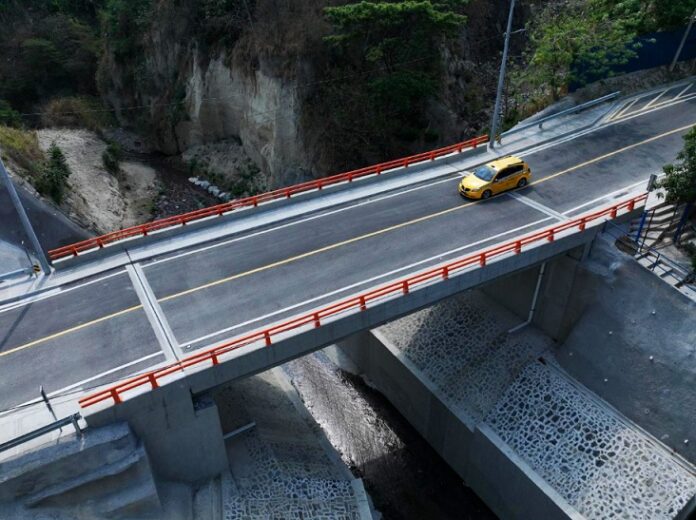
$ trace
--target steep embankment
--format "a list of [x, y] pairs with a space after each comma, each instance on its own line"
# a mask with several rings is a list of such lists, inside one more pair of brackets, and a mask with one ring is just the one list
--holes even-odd
[[[198, 175], [222, 175], [233, 184], [251, 163], [259, 170], [254, 184], [248, 190], [285, 185], [345, 168], [456, 141], [481, 131], [487, 124], [501, 39], [489, 37], [502, 31], [506, 2], [474, 0], [461, 10], [467, 18], [447, 40], [436, 37], [433, 54], [404, 62], [348, 56], [352, 49], [333, 49], [325, 38], [334, 31], [323, 9], [334, 2], [318, 0], [285, 4], [271, 0], [258, 0], [238, 9], [226, 2], [221, 10], [210, 3], [139, 2], [146, 21], [126, 26], [114, 21], [101, 61], [98, 77], [103, 98], [114, 108], [121, 124], [133, 126], [151, 137], [155, 148], [167, 154], [186, 153]], [[379, 76], [369, 90], [364, 88], [374, 69], [395, 69], [395, 75], [408, 72], [416, 77], [425, 62], [434, 62], [435, 89], [423, 104], [415, 93], [388, 89], [383, 105], [400, 102], [397, 111], [408, 107], [419, 116], [414, 128], [402, 129], [389, 127], [389, 113], [371, 114], [372, 90], [391, 84]], [[213, 164], [202, 159], [211, 150], [217, 156]], [[236, 143], [232, 146], [204, 148], [219, 143]]]

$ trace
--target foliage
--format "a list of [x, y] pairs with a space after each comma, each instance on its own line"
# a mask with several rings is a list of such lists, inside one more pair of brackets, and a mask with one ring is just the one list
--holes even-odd
[[143, 46], [142, 35], [150, 23], [153, 5], [153, 0], [104, 0], [104, 4], [100, 12], [101, 25], [105, 36], [108, 40], [109, 45], [117, 60], [125, 61], [130, 58], [136, 58]]
[[37, 190], [42, 194], [50, 196], [59, 205], [62, 200], [67, 183], [67, 179], [71, 173], [63, 152], [54, 142], [48, 150], [48, 160], [36, 185]]
[[216, 43], [226, 45], [232, 45], [238, 38], [244, 29], [253, 24], [252, 14], [255, 8], [256, 0], [198, 0], [199, 22], [204, 39], [210, 44]]
[[109, 142], [102, 155], [103, 164], [106, 170], [113, 175], [117, 175], [120, 171], [120, 163], [123, 158], [123, 151], [120, 145], [115, 142]]
[[[11, 6], [0, 12], [0, 21], [7, 29], [0, 33], [0, 55], [4, 56], [0, 63], [0, 98], [5, 99], [20, 111], [29, 111], [37, 101], [65, 93], [96, 94], [94, 78], [99, 50], [99, 38], [89, 13], [81, 13], [82, 19], [70, 12], [67, 6], [54, 7], [52, 3], [34, 1], [35, 6], [20, 5], [10, 0]], [[77, 2], [72, 8], [77, 9]]]
[[611, 0], [565, 0], [546, 4], [532, 19], [528, 25], [529, 49], [525, 54], [526, 69], [517, 71], [513, 80], [518, 91], [538, 90], [556, 100], [560, 96], [570, 82], [582, 83], [585, 78], [610, 75], [612, 66], [625, 63], [634, 56], [637, 44], [633, 43], [638, 25], [638, 20], [635, 13], [626, 13], [606, 4], [615, 3]]
[[21, 124], [21, 117], [19, 113], [12, 108], [10, 104], [6, 101], [0, 99], [0, 125], [8, 126], [13, 127], [19, 127]]
[[[466, 0], [412, 0], [372, 1], [364, 0], [360, 2], [325, 8], [326, 17], [333, 27], [333, 33], [324, 39], [330, 48], [329, 78], [321, 92], [322, 97], [329, 100], [332, 112], [332, 123], [337, 127], [333, 133], [347, 136], [335, 144], [347, 151], [351, 148], [364, 148], [367, 142], [381, 151], [380, 155], [395, 153], [389, 147], [395, 139], [410, 142], [425, 138], [432, 139], [425, 113], [427, 104], [438, 92], [442, 73], [440, 53], [443, 43], [457, 35], [466, 18], [456, 11]], [[343, 76], [351, 79], [339, 80]]]
[[664, 188], [666, 192], [666, 201], [672, 203], [692, 203], [696, 202], [696, 126], [693, 126], [684, 137], [684, 147], [677, 156], [677, 163], [665, 165], [663, 169], [666, 176], [658, 182], [658, 187]]
[[604, 0], [598, 4], [603, 9], [617, 17], [634, 20], [636, 29], [639, 34], [673, 29], [683, 27], [688, 23], [688, 19], [696, 7], [696, 0]]
[[93, 131], [98, 131], [114, 124], [111, 112], [105, 109], [99, 98], [84, 96], [71, 96], [67, 97], [60, 97], [52, 99], [41, 108], [41, 124], [46, 127], [86, 128]]
[[39, 146], [37, 137], [35, 132], [4, 126], [0, 126], [0, 152], [4, 161], [12, 162], [19, 170], [18, 173], [28, 174], [31, 178], [36, 179], [40, 173], [41, 167], [44, 160], [44, 155]]

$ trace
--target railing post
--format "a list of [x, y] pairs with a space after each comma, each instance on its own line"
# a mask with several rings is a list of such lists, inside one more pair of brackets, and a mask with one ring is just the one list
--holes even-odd
[[75, 430], [78, 435], [82, 436], [83, 434], [78, 422], [79, 413], [78, 413], [71, 415], [71, 420]]
[[212, 353], [211, 351], [211, 360], [213, 365], [218, 365], [219, 363], [219, 361], [217, 353], [213, 351]]
[[361, 311], [365, 311], [366, 309], [366, 300], [364, 296], [360, 296], [359, 299], [360, 307]]
[[446, 280], [449, 278], [449, 268], [448, 266], [444, 266], [443, 269], [443, 279]]
[[486, 253], [484, 252], [483, 254], [482, 252], [479, 258], [479, 263], [481, 267], [484, 267], [486, 264]]
[[319, 328], [321, 326], [319, 313], [317, 312], [318, 313], [314, 313], [313, 317], [314, 321], [314, 324], [315, 328]]
[[160, 386], [159, 385], [156, 378], [154, 373], [150, 372], [148, 375], [148, 379], [153, 389], [157, 388]]
[[554, 229], [550, 229], [549, 232], [547, 239], [549, 242], [553, 242], [555, 239], [555, 233]]
[[404, 294], [408, 294], [409, 292], [409, 287], [408, 280], [404, 280], [402, 283], [402, 289]]
[[271, 337], [269, 331], [264, 331], [264, 335], [266, 347], [271, 345]]
[[580, 221], [579, 225], [578, 227], [580, 231], [584, 231], [586, 226], [586, 219], [583, 217]]
[[122, 403], [122, 399], [121, 399], [117, 389], [113, 387], [110, 391], [111, 396], [115, 404], [120, 404]]

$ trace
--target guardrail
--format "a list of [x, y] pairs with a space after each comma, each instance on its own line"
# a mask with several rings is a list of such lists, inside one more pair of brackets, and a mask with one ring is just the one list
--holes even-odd
[[372, 175], [377, 175], [392, 170], [430, 161], [454, 153], [459, 153], [469, 149], [474, 149], [487, 142], [488, 136], [484, 135], [470, 140], [434, 150], [327, 177], [224, 203], [180, 215], [157, 220], [152, 222], [124, 229], [51, 250], [48, 253], [51, 260], [58, 260], [66, 257], [77, 256], [81, 253], [96, 249], [100, 249], [112, 243], [131, 238], [145, 236], [151, 233], [174, 227], [183, 226], [190, 222], [217, 216], [222, 216], [237, 209], [247, 207], [255, 207], [262, 203], [278, 199], [289, 198], [295, 195], [309, 191], [320, 190], [326, 187]]
[[50, 424], [11, 440], [4, 443], [0, 444], [0, 452], [5, 451], [44, 435], [51, 432], [72, 424], [77, 434], [83, 434], [78, 422], [81, 418], [81, 415], [78, 411], [77, 413], [56, 421]]
[[431, 282], [445, 280], [470, 268], [485, 267], [489, 261], [504, 255], [522, 253], [525, 246], [536, 243], [553, 242], [562, 233], [584, 231], [587, 225], [604, 217], [616, 218], [620, 211], [632, 212], [639, 203], [647, 200], [647, 192], [606, 208], [554, 226], [461, 258], [457, 260], [386, 285], [270, 327], [253, 332], [187, 357], [175, 363], [139, 375], [80, 399], [79, 403], [84, 408], [111, 399], [116, 404], [121, 403], [125, 392], [147, 385], [152, 389], [158, 388], [162, 378], [181, 371], [186, 368], [208, 362], [213, 366], [219, 364], [221, 356], [237, 349], [257, 343], [270, 347], [273, 343], [273, 336], [307, 326], [318, 328], [322, 326], [322, 320], [351, 311], [366, 311], [370, 303], [390, 297], [407, 294], [415, 288]]
[[570, 113], [576, 113], [616, 98], [622, 93], [618, 91], [613, 93], [564, 110], [536, 120], [520, 125], [500, 134], [501, 139], [504, 137], [508, 136], [534, 126], [538, 126], [541, 129], [544, 123], [548, 121]]

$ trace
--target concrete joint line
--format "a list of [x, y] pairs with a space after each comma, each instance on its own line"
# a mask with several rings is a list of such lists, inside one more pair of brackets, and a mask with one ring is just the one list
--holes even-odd
[[131, 280], [132, 284], [141, 303], [151, 326], [158, 340], [166, 359], [170, 361], [179, 360], [184, 356], [170, 326], [153, 292], [141, 267], [136, 264], [127, 264], [126, 270]]
[[561, 222], [570, 220], [570, 218], [544, 205], [529, 198], [514, 192], [511, 192], [507, 194], [512, 198], [555, 219]]

